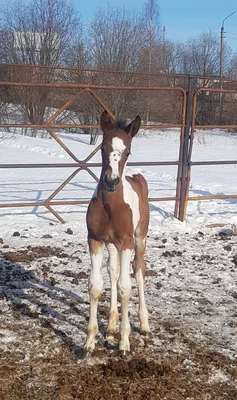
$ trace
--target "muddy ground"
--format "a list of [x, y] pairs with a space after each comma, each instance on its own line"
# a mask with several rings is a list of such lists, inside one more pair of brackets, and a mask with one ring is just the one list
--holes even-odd
[[146, 294], [152, 333], [151, 337], [142, 337], [139, 332], [137, 313], [137, 295], [135, 281], [132, 276], [132, 293], [130, 305], [131, 337], [131, 353], [123, 359], [118, 352], [118, 335], [112, 343], [107, 343], [104, 338], [109, 306], [109, 284], [105, 264], [103, 270], [105, 286], [99, 305], [98, 315], [100, 332], [95, 354], [87, 359], [83, 358], [83, 344], [85, 340], [89, 306], [87, 290], [89, 271], [89, 258], [86, 241], [78, 242], [72, 234], [69, 240], [59, 241], [56, 247], [51, 235], [39, 239], [39, 245], [32, 246], [27, 238], [22, 235], [14, 235], [10, 244], [1, 239], [0, 267], [0, 400], [107, 400], [111, 399], [204, 400], [237, 400], [237, 237], [198, 232], [194, 235], [180, 235], [153, 237], [148, 238]]

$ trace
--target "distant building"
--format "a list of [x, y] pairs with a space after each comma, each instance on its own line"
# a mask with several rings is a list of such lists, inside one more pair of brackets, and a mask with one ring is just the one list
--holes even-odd
[[60, 46], [60, 39], [59, 35], [55, 34], [51, 35], [45, 32], [42, 33], [38, 32], [29, 32], [13, 31], [13, 44], [15, 49], [18, 50], [33, 50], [37, 52], [41, 52], [40, 51], [44, 45], [46, 43], [50, 44], [49, 48], [56, 50], [58, 50]]

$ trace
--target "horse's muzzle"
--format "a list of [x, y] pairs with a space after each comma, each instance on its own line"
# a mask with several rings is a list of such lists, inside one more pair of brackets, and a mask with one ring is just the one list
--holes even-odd
[[109, 192], [113, 192], [116, 191], [117, 188], [119, 183], [119, 177], [118, 177], [114, 179], [109, 178], [108, 175], [105, 175], [104, 178], [104, 186], [105, 190]]

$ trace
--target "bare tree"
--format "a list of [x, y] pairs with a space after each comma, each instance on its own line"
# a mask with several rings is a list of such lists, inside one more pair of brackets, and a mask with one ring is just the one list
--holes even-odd
[[[102, 70], [115, 70], [131, 72], [136, 71], [138, 67], [142, 50], [147, 43], [148, 38], [146, 37], [141, 21], [140, 15], [136, 15], [119, 8], [108, 7], [107, 9], [100, 9], [95, 16], [91, 24], [88, 39], [88, 49], [90, 49], [90, 58], [92, 67]], [[111, 110], [117, 116], [129, 116], [129, 112], [134, 94], [127, 91], [120, 90], [116, 91], [99, 92], [99, 94]], [[125, 86], [130, 85], [134, 78], [132, 75], [120, 74], [107, 74], [100, 73], [97, 77], [96, 84], [104, 84]]]
[[182, 60], [184, 49], [184, 44], [179, 42], [166, 41], [165, 45], [166, 47], [166, 64], [168, 73], [173, 73], [171, 74], [178, 73], [183, 73], [182, 66]]
[[89, 35], [89, 44], [91, 51], [91, 58], [93, 61], [93, 66], [97, 68], [108, 69], [114, 69], [132, 71], [136, 69], [138, 65], [141, 49], [146, 41], [143, 30], [141, 28], [139, 18], [132, 14], [127, 12], [123, 9], [109, 7], [107, 10], [99, 10], [91, 24]]
[[[163, 70], [164, 54], [164, 49], [161, 45], [160, 41], [161, 35], [160, 14], [158, 5], [156, 0], [146, 0], [141, 16], [141, 24], [143, 27], [144, 35], [147, 39], [144, 47], [142, 50], [142, 54], [140, 60], [140, 69], [148, 74], [148, 80], [147, 84], [149, 88], [151, 84], [150, 74], [153, 72]], [[146, 121], [147, 124], [150, 118], [151, 98], [149, 90], [147, 93]]]
[[11, 32], [11, 36], [8, 35], [7, 48], [7, 54], [9, 62], [29, 64], [40, 64], [53, 66], [58, 64], [63, 61], [64, 55], [74, 39], [81, 33], [80, 26], [81, 28], [80, 20], [75, 13], [69, 2], [62, 0], [34, 0], [27, 4], [19, 0], [10, 7], [4, 9], [2, 13], [2, 25], [6, 33]]
[[146, 0], [141, 16], [142, 21], [145, 28], [148, 34], [149, 40], [149, 46], [152, 44], [159, 42], [161, 39], [161, 33], [160, 12], [159, 7], [157, 1], [158, 0]]
[[[220, 55], [220, 41], [218, 35], [209, 30], [203, 32], [195, 38], [189, 39], [186, 44], [183, 50], [181, 59], [182, 67], [183, 72], [189, 74], [193, 74], [205, 76], [215, 76], [219, 75]], [[224, 58], [225, 59], [224, 68], [225, 72], [227, 70], [230, 58], [231, 52], [230, 47], [226, 45]]]
[[[39, 81], [47, 83], [53, 80], [55, 75], [55, 67], [64, 61], [67, 56], [70, 46], [72, 49], [76, 38], [81, 31], [81, 24], [79, 19], [69, 2], [62, 0], [33, 0], [29, 3], [18, 1], [11, 6], [2, 11], [2, 30], [5, 40], [4, 54], [0, 57], [8, 63], [39, 65], [37, 64], [48, 66], [48, 68], [40, 69], [35, 68], [27, 69], [19, 68], [14, 76], [14, 80], [35, 82]], [[12, 90], [12, 101], [18, 104], [18, 108], [22, 110], [22, 118], [25, 123], [42, 124], [47, 114], [47, 110], [52, 104], [51, 100], [52, 96], [47, 88], [24, 88]]]
[[234, 53], [229, 62], [228, 69], [226, 72], [226, 76], [227, 76], [232, 79], [237, 80], [237, 53]]

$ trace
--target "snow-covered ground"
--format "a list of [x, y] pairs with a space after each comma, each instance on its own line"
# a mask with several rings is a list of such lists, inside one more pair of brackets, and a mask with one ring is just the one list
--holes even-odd
[[[182, 368], [194, 374], [196, 381], [213, 388], [229, 385], [234, 394], [234, 366], [237, 357], [236, 336], [237, 317], [236, 313], [237, 285], [236, 277], [237, 255], [237, 199], [189, 202], [186, 221], [182, 223], [173, 217], [174, 202], [151, 203], [151, 216], [146, 258], [148, 270], [146, 285], [146, 295], [153, 337], [147, 345], [137, 332], [137, 297], [135, 283], [133, 279], [130, 317], [133, 327], [132, 339], [134, 351], [150, 358], [160, 356], [182, 358]], [[19, 363], [37, 363], [59, 353], [63, 342], [80, 358], [80, 350], [85, 338], [88, 310], [87, 278], [89, 274], [89, 256], [87, 248], [85, 220], [87, 205], [56, 206], [55, 208], [67, 223], [62, 225], [45, 208], [0, 208], [0, 264], [1, 268], [0, 275], [0, 348], [6, 358], [13, 353]], [[74, 170], [67, 168], [1, 170], [0, 203], [38, 201], [47, 198]], [[0, 163], [36, 163], [71, 162], [70, 158], [54, 140], [34, 138], [5, 134], [0, 141]], [[179, 141], [179, 131], [170, 130], [166, 132], [150, 131], [141, 133], [133, 142], [131, 161], [176, 161], [178, 157]], [[192, 167], [190, 195], [237, 194], [237, 165]], [[203, 132], [197, 131], [192, 160], [236, 160], [237, 136], [218, 131]], [[132, 170], [143, 173], [148, 182], [150, 197], [160, 197], [175, 196], [176, 167], [137, 167]], [[81, 172], [54, 198], [69, 200], [88, 199], [92, 196], [96, 183], [86, 172]], [[75, 134], [59, 134], [61, 138], [79, 159], [84, 159], [95, 147], [88, 145], [89, 137]], [[109, 284], [106, 268], [103, 268], [105, 289], [99, 310], [100, 327], [102, 334], [107, 321], [109, 298]], [[191, 397], [176, 397], [199, 399], [231, 399], [236, 397], [196, 397], [191, 390]], [[223, 365], [211, 357], [214, 351], [222, 357]], [[103, 346], [103, 338], [99, 337], [99, 345], [103, 354], [107, 351]], [[209, 366], [209, 370], [204, 372], [200, 356]], [[208, 228], [209, 224], [225, 224], [225, 227]], [[28, 385], [38, 385], [29, 376]], [[100, 162], [99, 152], [91, 161]], [[99, 169], [92, 170], [99, 176]], [[113, 356], [111, 349], [107, 356]]]

